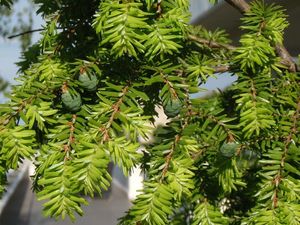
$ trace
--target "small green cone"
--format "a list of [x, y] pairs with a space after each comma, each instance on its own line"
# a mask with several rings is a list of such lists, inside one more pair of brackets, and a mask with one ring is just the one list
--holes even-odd
[[239, 143], [235, 142], [227, 142], [229, 143], [225, 143], [221, 146], [220, 151], [223, 156], [231, 158], [233, 156], [234, 156], [237, 150], [240, 145]]
[[169, 117], [173, 117], [177, 116], [180, 112], [182, 107], [182, 104], [180, 100], [176, 99], [174, 100], [172, 100], [168, 101], [164, 108], [164, 113]]
[[75, 112], [80, 110], [82, 103], [80, 94], [74, 91], [72, 93], [68, 90], [66, 90], [61, 96], [62, 101], [64, 108], [72, 112]]
[[80, 83], [80, 86], [84, 89], [88, 91], [95, 91], [97, 89], [98, 81], [99, 83], [97, 76], [93, 73], [89, 73], [89, 75], [86, 71], [80, 74], [78, 79]]

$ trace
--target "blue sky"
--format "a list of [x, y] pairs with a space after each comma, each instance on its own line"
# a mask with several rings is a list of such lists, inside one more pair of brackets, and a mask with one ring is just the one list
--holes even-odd
[[19, 43], [12, 41], [14, 42], [0, 42], [0, 61], [2, 66], [0, 66], [0, 75], [5, 78], [5, 79], [11, 83], [13, 82], [13, 79], [16, 73], [17, 69], [16, 65], [14, 65], [14, 61], [15, 63], [18, 59], [20, 53], [18, 52], [20, 51], [19, 47]]

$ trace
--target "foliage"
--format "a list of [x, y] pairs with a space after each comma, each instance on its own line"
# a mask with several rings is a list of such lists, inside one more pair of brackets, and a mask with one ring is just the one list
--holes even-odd
[[4, 91], [7, 87], [9, 85], [7, 81], [3, 80], [0, 76], [0, 92]]
[[[283, 33], [288, 24], [283, 8], [273, 5], [266, 5], [260, 1], [254, 1], [241, 20], [241, 27], [245, 32], [238, 47], [230, 47], [226, 33], [220, 30], [212, 31], [189, 25], [189, 0], [139, 0], [47, 1], [35, 0], [39, 12], [46, 20], [41, 40], [24, 54], [20, 67], [19, 85], [14, 86], [9, 101], [0, 107], [0, 153], [1, 191], [5, 183], [5, 171], [17, 168], [19, 163], [26, 158], [34, 161], [36, 166], [33, 188], [40, 200], [45, 200], [44, 211], [47, 216], [75, 219], [75, 213], [82, 215], [81, 205], [88, 204], [81, 193], [92, 196], [108, 188], [112, 179], [107, 171], [110, 160], [117, 164], [127, 176], [134, 167], [141, 166], [146, 176], [143, 189], [124, 217], [120, 219], [119, 224], [150, 224], [154, 225], [175, 224], [300, 224], [299, 190], [300, 100], [299, 73], [286, 68], [274, 46], [283, 43]], [[231, 87], [217, 95], [199, 99], [190, 97], [204, 90], [200, 87], [221, 67], [238, 77]], [[170, 120], [165, 126], [155, 129], [151, 124], [156, 116], [155, 106], [161, 106]], [[137, 150], [141, 147], [140, 138], [148, 139], [151, 135], [153, 140], [148, 143], [143, 151]]]

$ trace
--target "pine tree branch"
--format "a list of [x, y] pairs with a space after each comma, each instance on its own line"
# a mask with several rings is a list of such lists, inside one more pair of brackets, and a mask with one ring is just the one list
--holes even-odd
[[162, 175], [159, 182], [162, 183], [167, 173], [172, 159], [174, 154], [174, 152], [177, 146], [183, 135], [182, 134], [184, 130], [188, 124], [190, 119], [191, 113], [191, 111], [189, 110], [186, 117], [185, 117], [183, 126], [182, 127], [180, 131], [174, 138], [174, 140], [170, 149], [170, 151], [165, 157], [166, 161], [164, 167], [162, 171]]
[[[285, 47], [281, 44], [276, 44], [275, 48], [278, 56], [282, 59], [281, 62], [284, 66], [286, 66], [289, 71], [291, 72], [295, 72], [300, 71], [300, 67], [299, 69], [293, 60], [292, 57]], [[244, 0], [225, 0], [227, 3], [236, 9], [242, 14], [244, 14], [250, 10], [251, 8], [251, 6]]]
[[178, 96], [176, 90], [175, 91], [174, 86], [162, 73], [162, 78], [164, 79], [164, 83], [168, 86], [173, 98], [176, 99], [178, 99]]
[[284, 150], [281, 161], [281, 168], [284, 168], [286, 156], [287, 156], [288, 148], [290, 144], [291, 143], [292, 143], [293, 136], [297, 134], [297, 122], [299, 121], [300, 113], [300, 97], [299, 97], [296, 110], [294, 114], [293, 114], [291, 118], [292, 122], [292, 124], [289, 135], [285, 138], [284, 146]]
[[170, 165], [171, 161], [172, 158], [176, 147], [177, 143], [180, 141], [181, 137], [178, 133], [175, 137], [175, 139], [171, 147], [170, 151], [166, 157], [165, 156], [166, 160], [165, 165], [163, 169], [161, 178], [160, 179], [160, 183], [162, 183], [162, 182], [165, 177]]
[[228, 65], [219, 65], [213, 68], [214, 69], [214, 73], [224, 73], [230, 71], [230, 66]]
[[[195, 36], [196, 35], [189, 35], [188, 38], [192, 41], [194, 41], [200, 44], [205, 45], [208, 47], [213, 48], [219, 48], [224, 49], [230, 51], [232, 51], [236, 49], [236, 46], [221, 43]], [[222, 73], [230, 71], [230, 66], [228, 65], [219, 65], [213, 68], [215, 73]]]
[[69, 160], [70, 160], [70, 155], [71, 149], [72, 147], [70, 146], [74, 143], [75, 139], [74, 132], [75, 132], [75, 128], [76, 118], [77, 118], [76, 114], [74, 114], [72, 115], [72, 119], [69, 123], [68, 121], [68, 125], [70, 126], [70, 131], [68, 140], [67, 145], [66, 143], [63, 147], [65, 154], [64, 162], [65, 160], [65, 162]]
[[[15, 113], [5, 114], [4, 113], [3, 117], [0, 117], [0, 125], [6, 126], [11, 120], [11, 119], [16, 118], [18, 117], [21, 111], [25, 108], [27, 104], [31, 104], [31, 103], [37, 96], [38, 95], [33, 95], [27, 99], [25, 99], [21, 101], [19, 106], [18, 107], [14, 112]], [[0, 131], [2, 130], [1, 128]]]
[[[230, 51], [234, 51], [237, 47], [237, 46], [226, 44], [221, 43], [204, 39], [205, 38], [201, 38], [194, 35], [188, 35], [189, 39], [198, 43], [206, 46], [212, 48], [217, 48], [224, 49]], [[297, 68], [296, 64], [293, 62], [292, 58], [289, 59], [291, 60], [287, 60], [288, 57], [291, 57], [286, 49], [284, 48], [277, 48], [279, 46], [276, 46], [276, 50], [277, 53], [281, 58], [280, 64], [285, 67], [291, 72], [293, 72], [300, 71], [300, 68]], [[229, 65], [222, 65], [214, 67], [214, 73], [222, 73], [230, 71], [231, 69]], [[278, 53], [280, 50], [280, 54]], [[293, 67], [290, 66], [292, 65]]]
[[211, 114], [207, 114], [207, 115], [202, 111], [198, 110], [200, 111], [195, 111], [191, 112], [191, 115], [196, 116], [202, 118], [206, 118], [204, 119], [209, 120], [211, 121], [222, 128], [225, 132], [227, 135], [227, 139], [229, 142], [233, 142], [235, 140], [234, 136], [235, 136], [234, 132], [223, 122], [218, 118], [215, 116]]
[[105, 142], [109, 140], [110, 138], [108, 131], [112, 125], [113, 122], [115, 118], [117, 113], [118, 113], [123, 102], [124, 98], [126, 94], [129, 90], [129, 86], [127, 84], [122, 90], [122, 94], [120, 98], [118, 100], [112, 107], [113, 111], [109, 119], [109, 120], [104, 128], [101, 128], [102, 134], [103, 132], [103, 137], [102, 142]]
[[282, 180], [284, 171], [286, 157], [287, 157], [290, 144], [293, 142], [293, 136], [296, 135], [297, 135], [297, 122], [299, 121], [300, 113], [300, 96], [297, 103], [297, 107], [295, 113], [291, 116], [292, 124], [290, 131], [290, 132], [287, 137], [285, 137], [284, 145], [284, 149], [283, 153], [281, 157], [280, 168], [278, 172], [273, 179], [273, 181], [272, 181], [276, 188], [274, 190], [273, 197], [272, 202], [273, 200], [273, 206], [275, 209], [278, 205], [278, 194], [279, 190], [278, 189], [279, 185]]
[[[283, 45], [277, 44], [275, 47], [277, 53], [280, 57], [281, 59], [280, 64], [287, 68], [290, 72], [293, 72], [300, 71], [300, 67], [299, 69], [296, 64], [293, 62], [292, 58], [289, 53]], [[200, 44], [206, 45], [207, 47], [214, 48], [219, 48], [224, 49], [230, 51], [234, 51], [237, 47], [237, 46], [226, 44], [208, 40], [203, 38], [198, 37], [194, 35], [188, 35], [189, 39], [196, 42]], [[215, 73], [220, 73], [230, 71], [230, 67], [226, 65], [224, 66], [219, 66], [215, 67]]]
[[211, 48], [221, 48], [229, 50], [235, 50], [236, 48], [237, 47], [232, 45], [220, 43], [214, 41], [203, 39], [205, 38], [201, 38], [194, 35], [188, 35], [189, 39], [199, 43], [207, 46]]
[[5, 80], [0, 77], [0, 92], [3, 91], [10, 85], [8, 81]]

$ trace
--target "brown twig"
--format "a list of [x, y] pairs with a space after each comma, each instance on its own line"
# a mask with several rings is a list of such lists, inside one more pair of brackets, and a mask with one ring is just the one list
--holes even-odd
[[[276, 45], [275, 47], [277, 54], [281, 57], [280, 64], [285, 67], [291, 72], [295, 72], [300, 70], [293, 61], [290, 55], [286, 49], [283, 47], [282, 49], [280, 46]], [[189, 39], [203, 45], [205, 45], [211, 48], [221, 48], [230, 51], [234, 51], [237, 47], [233, 45], [225, 44], [213, 41], [210, 41], [203, 38], [198, 37], [194, 35], [189, 35]], [[229, 65], [222, 65], [214, 67], [214, 71], [216, 73], [220, 73], [230, 71], [230, 69], [231, 69]]]
[[70, 128], [69, 138], [67, 143], [63, 145], [63, 149], [65, 153], [65, 157], [64, 160], [65, 162], [71, 159], [70, 157], [71, 147], [72, 149], [71, 145], [74, 143], [75, 139], [74, 133], [75, 131], [75, 125], [77, 117], [76, 114], [73, 114], [72, 116], [72, 120], [68, 122], [68, 125]]
[[171, 93], [172, 99], [178, 99], [178, 96], [176, 90], [174, 89], [174, 85], [164, 76], [163, 75], [164, 83], [168, 86]]
[[118, 100], [112, 107], [113, 111], [105, 127], [100, 128], [103, 134], [103, 138], [102, 140], [103, 142], [108, 141], [110, 137], [108, 131], [110, 127], [111, 127], [117, 113], [119, 112], [121, 104], [122, 104], [124, 100], [124, 96], [125, 96], [129, 89], [129, 86], [125, 86], [122, 91], [122, 95], [121, 96]]
[[230, 71], [230, 66], [228, 65], [219, 65], [213, 68], [214, 69], [214, 73], [222, 73]]
[[161, 184], [164, 178], [165, 178], [166, 174], [168, 171], [171, 161], [172, 158], [176, 147], [178, 143], [180, 140], [181, 137], [178, 133], [175, 137], [175, 139], [171, 147], [170, 151], [166, 157], [165, 156], [166, 160], [165, 165], [163, 169], [161, 179], [160, 177], [160, 182]]
[[6, 38], [11, 39], [21, 36], [28, 34], [30, 34], [36, 32], [43, 31], [46, 29], [42, 28], [38, 28], [40, 29], [35, 29], [26, 31], [13, 35], [12, 35]]
[[241, 13], [243, 14], [250, 10], [250, 5], [244, 0], [225, 0], [226, 2], [236, 9]]
[[235, 46], [227, 44], [220, 43], [213, 41], [198, 37], [194, 35], [189, 35], [189, 39], [199, 43], [207, 46], [211, 48], [223, 48], [229, 50], [235, 50], [236, 48]]

